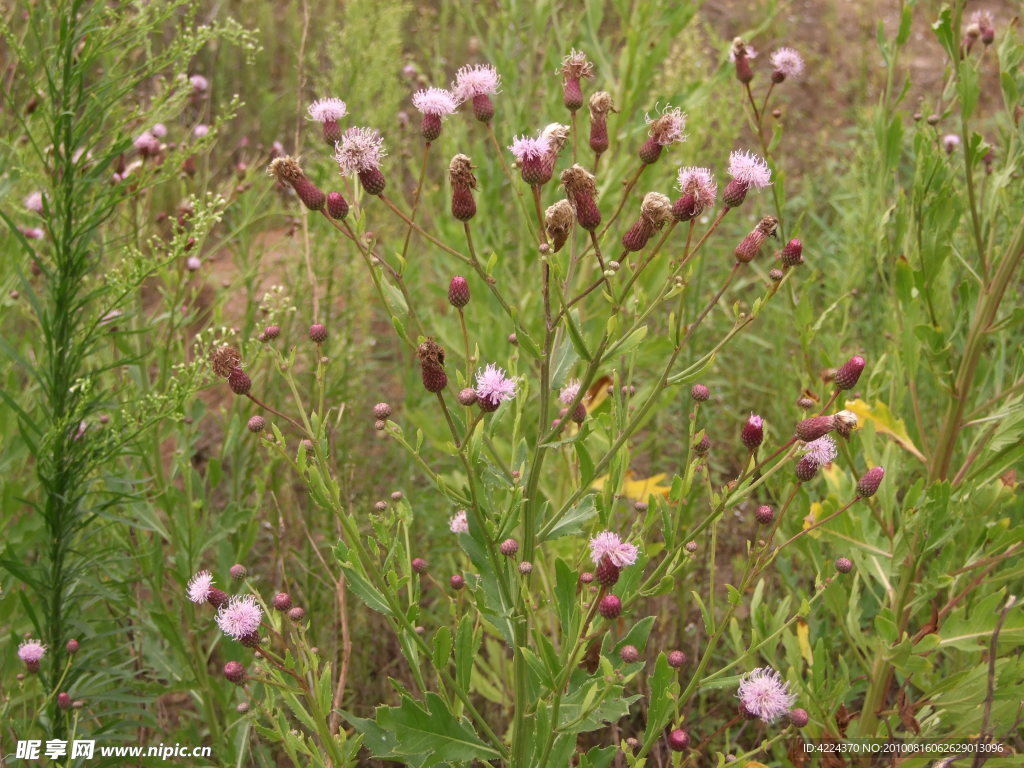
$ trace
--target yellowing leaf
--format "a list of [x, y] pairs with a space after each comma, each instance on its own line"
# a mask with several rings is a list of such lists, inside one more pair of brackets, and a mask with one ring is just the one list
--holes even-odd
[[803, 657], [807, 662], [809, 666], [813, 666], [813, 655], [809, 640], [809, 623], [799, 618], [796, 623], [796, 632], [799, 646]]
[[893, 415], [886, 404], [878, 401], [872, 406], [860, 399], [847, 400], [844, 408], [856, 414], [861, 422], [871, 422], [877, 432], [889, 435], [903, 448], [912, 454], [923, 463], [927, 462], [926, 458], [913, 443], [906, 430], [904, 422]]
[[744, 764], [745, 768], [769, 768], [765, 764], [755, 761], [749, 761]]
[[583, 400], [586, 405], [588, 413], [595, 411], [608, 396], [608, 388], [612, 383], [612, 378], [606, 375], [601, 377], [594, 382], [588, 390]]
[[[811, 503], [809, 514], [803, 519], [803, 529], [806, 530], [812, 527], [820, 519], [823, 508], [822, 504], [816, 501]], [[811, 536], [816, 537], [820, 536], [820, 532], [816, 530], [810, 533]]]
[[[615, 490], [617, 494], [636, 501], [644, 501], [651, 495], [660, 495], [667, 497], [671, 489], [670, 485], [663, 484], [667, 474], [662, 473], [643, 479], [636, 479], [633, 470], [627, 470], [621, 488]], [[594, 480], [592, 487], [599, 490], [603, 490], [609, 476], [606, 474]]]

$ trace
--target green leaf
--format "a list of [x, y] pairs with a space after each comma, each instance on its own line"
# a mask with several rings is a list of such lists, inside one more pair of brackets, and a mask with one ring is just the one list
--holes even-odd
[[365, 744], [375, 757], [411, 763], [425, 768], [451, 762], [465, 762], [473, 760], [490, 760], [500, 757], [500, 753], [480, 739], [468, 722], [452, 714], [437, 693], [427, 692], [423, 705], [404, 695], [399, 707], [377, 707], [374, 721], [346, 716], [361, 733], [365, 734]]
[[369, 581], [349, 560], [350, 550], [344, 542], [339, 541], [334, 549], [336, 557], [346, 577], [347, 586], [370, 608], [386, 616], [391, 616], [392, 613], [383, 594], [372, 585]]
[[582, 529], [582, 525], [596, 515], [594, 496], [588, 495], [582, 499], [563, 516], [550, 531], [545, 540], [553, 539], [568, 535], [577, 535]]

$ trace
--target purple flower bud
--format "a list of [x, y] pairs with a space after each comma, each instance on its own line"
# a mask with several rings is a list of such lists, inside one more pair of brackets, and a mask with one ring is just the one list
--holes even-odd
[[884, 476], [885, 472], [884, 468], [880, 466], [876, 466], [867, 471], [858, 482], [856, 490], [858, 497], [867, 498], [873, 496], [877, 491]]

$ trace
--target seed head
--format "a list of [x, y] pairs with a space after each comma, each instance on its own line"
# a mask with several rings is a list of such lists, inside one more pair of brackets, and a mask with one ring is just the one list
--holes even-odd
[[747, 263], [751, 261], [758, 255], [763, 244], [768, 237], [776, 237], [778, 221], [774, 216], [767, 216], [762, 218], [758, 224], [741, 242], [736, 248], [734, 252], [737, 261], [741, 263]]
[[548, 207], [545, 213], [545, 230], [551, 242], [552, 250], [557, 253], [567, 240], [572, 228], [575, 216], [572, 204], [567, 200], [563, 199]]
[[578, 222], [585, 230], [592, 231], [601, 223], [601, 214], [596, 204], [597, 192], [595, 177], [580, 165], [576, 164], [561, 173], [561, 182], [566, 192], [567, 198], [572, 205]]
[[885, 472], [884, 467], [877, 466], [870, 469], [862, 476], [858, 482], [856, 490], [858, 496], [862, 498], [867, 498], [873, 496], [877, 491], [884, 476]]
[[837, 370], [834, 378], [834, 382], [837, 388], [841, 390], [848, 390], [853, 388], [857, 383], [866, 365], [864, 358], [856, 354], [848, 360], [844, 365]]
[[634, 663], [638, 661], [640, 657], [640, 653], [636, 647], [632, 645], [625, 645], [620, 650], [620, 657], [624, 663]]
[[553, 163], [554, 158], [559, 155], [566, 145], [571, 131], [570, 126], [555, 122], [549, 124], [541, 131], [541, 138], [547, 138], [550, 145], [549, 162]]
[[563, 99], [566, 107], [573, 113], [583, 105], [583, 98], [580, 83], [581, 78], [593, 78], [593, 64], [588, 61], [585, 54], [574, 49], [562, 60], [561, 71], [563, 79]]
[[763, 505], [758, 507], [755, 516], [758, 523], [764, 525], [770, 524], [774, 519], [775, 514], [773, 508], [768, 505]]
[[697, 402], [705, 402], [709, 399], [710, 395], [708, 387], [702, 384], [696, 384], [692, 386], [690, 394], [692, 399]]
[[752, 46], [746, 45], [741, 38], [735, 37], [730, 49], [729, 60], [735, 63], [736, 75], [737, 79], [742, 83], [749, 83], [754, 77], [753, 71], [749, 62], [757, 56], [756, 50]]
[[470, 300], [470, 293], [468, 283], [464, 277], [460, 276], [453, 276], [450, 282], [448, 290], [448, 300], [452, 306], [460, 309], [466, 306]]
[[605, 117], [612, 112], [617, 112], [614, 106], [612, 99], [611, 94], [605, 91], [596, 91], [590, 96], [588, 104], [591, 118], [598, 117]]
[[477, 186], [477, 181], [474, 174], [470, 158], [463, 154], [457, 154], [452, 158], [449, 168], [449, 177], [452, 187], [452, 214], [457, 220], [466, 221], [472, 219], [476, 212], [476, 204], [472, 192]]
[[417, 354], [421, 365], [421, 375], [424, 386], [428, 392], [441, 392], [447, 385], [447, 376], [444, 369], [445, 354], [443, 348], [432, 339], [428, 339], [421, 343], [417, 350]]
[[685, 141], [686, 137], [684, 133], [687, 116], [678, 108], [666, 105], [659, 115], [652, 117], [648, 114], [645, 118], [648, 126], [649, 137], [662, 147], [667, 146], [673, 143]]
[[283, 155], [273, 159], [268, 167], [268, 174], [277, 179], [277, 181], [283, 184], [293, 184], [297, 179], [304, 178], [304, 174], [297, 160], [291, 156]]
[[756, 450], [763, 441], [763, 418], [752, 412], [741, 430], [741, 439], [744, 445], [751, 451]]
[[589, 108], [591, 119], [589, 138], [589, 144], [591, 148], [598, 156], [609, 148], [609, 140], [607, 124], [607, 116], [609, 112], [615, 111], [610, 94], [604, 91], [597, 91], [589, 98]]
[[746, 711], [765, 722], [770, 724], [787, 714], [795, 700], [795, 695], [790, 693], [788, 685], [777, 672], [769, 667], [755, 669], [741, 679], [737, 695]]
[[238, 350], [231, 346], [225, 344], [216, 347], [210, 351], [210, 361], [215, 374], [223, 378], [227, 378], [236, 369], [242, 364], [241, 356]]
[[855, 413], [847, 410], [842, 410], [833, 415], [836, 430], [843, 438], [848, 438], [857, 427], [858, 423], [858, 419]]
[[686, 662], [687, 658], [684, 652], [677, 650], [668, 651], [667, 658], [667, 662], [670, 667], [675, 668], [681, 668]]
[[772, 80], [777, 83], [782, 83], [786, 78], [799, 79], [804, 75], [805, 64], [803, 58], [794, 48], [784, 47], [773, 52], [769, 58], [770, 63], [773, 68]]
[[610, 620], [618, 617], [621, 613], [622, 606], [620, 598], [612, 594], [604, 596], [600, 601], [598, 607], [599, 613], [605, 618]]

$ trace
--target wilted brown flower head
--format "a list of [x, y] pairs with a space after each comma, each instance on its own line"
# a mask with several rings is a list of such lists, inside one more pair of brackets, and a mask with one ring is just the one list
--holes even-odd
[[575, 218], [571, 203], [567, 200], [563, 199], [548, 208], [545, 213], [545, 229], [552, 242], [552, 250], [556, 252], [564, 245], [572, 228]]
[[211, 350], [209, 357], [211, 364], [215, 374], [223, 378], [227, 378], [235, 369], [240, 367], [242, 360], [240, 353], [236, 348], [226, 344], [222, 344]]
[[451, 160], [449, 168], [449, 177], [452, 185], [458, 185], [467, 186], [475, 189], [477, 186], [477, 181], [473, 171], [473, 166], [469, 157], [463, 154], [456, 154]]

